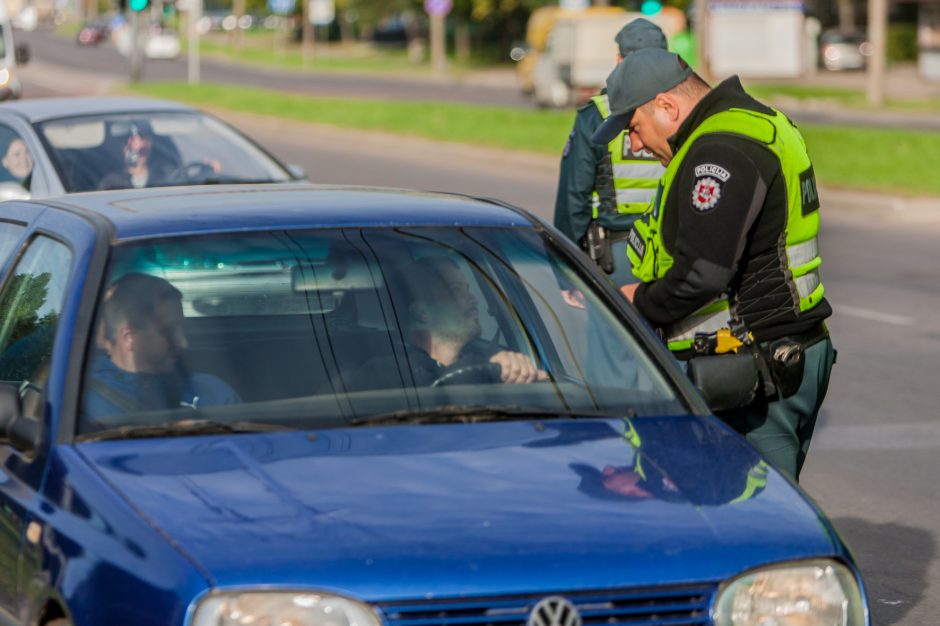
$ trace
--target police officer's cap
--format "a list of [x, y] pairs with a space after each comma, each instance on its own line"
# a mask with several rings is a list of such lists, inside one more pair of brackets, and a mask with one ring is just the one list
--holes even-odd
[[659, 94], [669, 91], [692, 75], [693, 71], [679, 55], [660, 48], [647, 48], [629, 54], [613, 71], [608, 77], [606, 83], [610, 106], [610, 115], [592, 136], [592, 141], [597, 144], [606, 145], [628, 126], [636, 109], [655, 98]]
[[614, 38], [622, 58], [631, 53], [646, 48], [654, 48], [667, 49], [667, 40], [665, 34], [657, 25], [644, 18], [638, 18], [633, 20], [621, 29]]

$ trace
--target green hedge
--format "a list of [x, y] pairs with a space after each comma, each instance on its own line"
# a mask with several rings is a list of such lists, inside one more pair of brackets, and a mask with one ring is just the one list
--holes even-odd
[[890, 24], [887, 33], [887, 47], [886, 54], [889, 62], [908, 61], [913, 61], [917, 59], [917, 29], [916, 24], [904, 23], [899, 24]]

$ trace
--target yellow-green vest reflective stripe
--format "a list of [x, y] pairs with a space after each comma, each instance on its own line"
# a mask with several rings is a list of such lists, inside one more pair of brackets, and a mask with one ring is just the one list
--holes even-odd
[[744, 490], [738, 497], [730, 501], [731, 504], [742, 502], [754, 497], [766, 487], [767, 478], [769, 471], [769, 465], [762, 460], [749, 470]]
[[642, 463], [642, 458], [640, 454], [640, 449], [642, 442], [640, 437], [629, 418], [622, 418], [624, 428], [623, 439], [634, 449], [634, 470], [642, 479], [646, 480], [645, 472]]
[[[664, 167], [656, 160], [629, 159], [624, 157], [624, 143], [628, 135], [624, 132], [618, 135], [607, 147], [611, 159], [614, 191], [616, 195], [616, 208], [618, 213], [639, 214], [645, 212], [653, 195]], [[604, 94], [591, 98], [600, 113], [602, 118], [606, 120], [610, 113], [608, 97]], [[600, 200], [596, 189], [592, 196], [593, 204], [593, 218], [597, 219]]]
[[[786, 229], [786, 249], [790, 283], [795, 303], [801, 311], [809, 310], [820, 302], [825, 292], [817, 271], [822, 261], [818, 253], [819, 205], [814, 176], [803, 138], [795, 127], [781, 114], [769, 115], [741, 109], [732, 109], [712, 115], [696, 128], [674, 157], [667, 168], [649, 211], [636, 222], [631, 233], [628, 254], [635, 275], [644, 283], [662, 278], [674, 262], [662, 240], [661, 229], [664, 208], [675, 177], [687, 152], [697, 138], [707, 133], [732, 133], [756, 140], [769, 148], [779, 159], [787, 190], [788, 210]], [[672, 350], [688, 349], [696, 332], [711, 332], [719, 317], [715, 313], [728, 306], [726, 299], [711, 303], [690, 317], [707, 323], [698, 328], [684, 321], [677, 325], [679, 333], [666, 328], [667, 342]]]

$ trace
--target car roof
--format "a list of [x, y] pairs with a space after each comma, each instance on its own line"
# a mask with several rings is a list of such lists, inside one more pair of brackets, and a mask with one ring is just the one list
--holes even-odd
[[63, 97], [59, 98], [43, 98], [19, 100], [0, 104], [0, 110], [13, 111], [26, 119], [31, 123], [43, 122], [52, 119], [90, 115], [153, 112], [168, 112], [195, 111], [192, 107], [174, 102], [149, 98], [123, 97]]
[[119, 240], [159, 236], [288, 228], [406, 226], [532, 226], [532, 218], [519, 209], [496, 202], [454, 194], [382, 188], [318, 185], [307, 183], [282, 183], [261, 185], [218, 185], [116, 190], [73, 194], [29, 202], [100, 216], [113, 226], [115, 238]]

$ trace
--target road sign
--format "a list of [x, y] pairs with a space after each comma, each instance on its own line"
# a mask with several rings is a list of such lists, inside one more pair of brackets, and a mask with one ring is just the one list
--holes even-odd
[[267, 0], [267, 5], [270, 12], [274, 14], [285, 15], [293, 13], [296, 5], [296, 0]]
[[309, 0], [309, 14], [311, 23], [315, 25], [329, 25], [335, 20], [335, 0]]
[[424, 0], [424, 7], [427, 14], [433, 16], [447, 15], [452, 8], [452, 0]]

